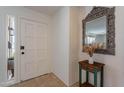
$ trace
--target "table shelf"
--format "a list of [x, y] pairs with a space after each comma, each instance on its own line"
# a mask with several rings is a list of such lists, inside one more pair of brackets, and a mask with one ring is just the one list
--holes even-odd
[[88, 82], [83, 82], [85, 83], [81, 84], [81, 87], [96, 87]]

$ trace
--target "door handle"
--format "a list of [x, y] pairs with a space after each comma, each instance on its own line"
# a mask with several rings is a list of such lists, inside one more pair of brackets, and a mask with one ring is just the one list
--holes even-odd
[[24, 52], [21, 52], [21, 54], [24, 54]]

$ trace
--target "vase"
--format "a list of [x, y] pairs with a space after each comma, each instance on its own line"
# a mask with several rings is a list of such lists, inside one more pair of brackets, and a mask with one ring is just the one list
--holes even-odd
[[89, 64], [93, 64], [94, 62], [93, 63], [93, 58], [91, 57], [89, 57]]

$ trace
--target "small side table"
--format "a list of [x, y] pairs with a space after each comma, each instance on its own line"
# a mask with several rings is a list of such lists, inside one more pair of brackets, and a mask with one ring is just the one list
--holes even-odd
[[[100, 86], [103, 87], [104, 77], [103, 79], [104, 75], [103, 77], [104, 73], [104, 65], [106, 65], [101, 63], [95, 62], [93, 64], [89, 64], [88, 61], [89, 60], [83, 60], [85, 61], [80, 61], [79, 64], [79, 86], [82, 87], [97, 87], [97, 72], [101, 72], [100, 75]], [[89, 83], [89, 72], [90, 72], [94, 74], [94, 85], [93, 85]], [[82, 69], [85, 70], [86, 70], [86, 83], [85, 81], [82, 85]]]

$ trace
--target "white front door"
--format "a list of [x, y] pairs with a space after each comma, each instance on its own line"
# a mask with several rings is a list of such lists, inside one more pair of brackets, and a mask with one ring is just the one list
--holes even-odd
[[48, 64], [49, 66], [48, 62], [48, 58], [47, 60], [48, 57], [47, 52], [48, 52], [48, 48], [47, 44], [48, 36], [47, 24], [36, 22], [29, 20], [25, 19], [21, 19], [21, 47], [20, 45], [21, 53], [21, 79], [22, 81], [25, 80], [32, 78], [48, 73], [49, 69]]

